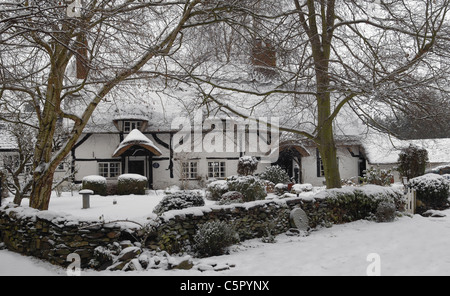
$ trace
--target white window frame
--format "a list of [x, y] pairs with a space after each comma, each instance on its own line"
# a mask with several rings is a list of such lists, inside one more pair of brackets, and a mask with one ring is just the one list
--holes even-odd
[[184, 180], [190, 180], [197, 179], [198, 177], [198, 170], [199, 166], [198, 161], [185, 161], [181, 163], [181, 179]]
[[226, 178], [226, 162], [224, 161], [208, 161], [208, 178]]
[[128, 133], [135, 129], [136, 129], [140, 130], [142, 126], [142, 121], [125, 120], [124, 122], [123, 120], [123, 132]]
[[[118, 177], [121, 173], [121, 162], [98, 162], [98, 174], [103, 177], [108, 178], [114, 178]], [[103, 168], [101, 167], [105, 165], [107, 165]]]

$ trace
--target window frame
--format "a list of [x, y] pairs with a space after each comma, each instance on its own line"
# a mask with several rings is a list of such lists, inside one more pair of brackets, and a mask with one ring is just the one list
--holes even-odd
[[197, 161], [183, 161], [181, 164], [181, 174], [180, 179], [183, 180], [195, 180], [198, 178], [199, 174], [199, 162]]
[[[227, 166], [226, 161], [222, 161], [219, 160], [215, 161], [208, 161], [208, 178], [226, 179], [226, 167]], [[212, 165], [213, 163], [218, 165]], [[217, 167], [217, 172], [216, 170]]]
[[[103, 177], [108, 178], [116, 178], [121, 175], [122, 169], [122, 163], [118, 161], [100, 161], [102, 162], [98, 162], [98, 174]], [[102, 165], [106, 165], [104, 164], [108, 165], [106, 167], [106, 172], [104, 168], [102, 170]], [[112, 170], [117, 170], [115, 171]]]
[[[123, 125], [123, 129], [122, 127], [124, 133], [128, 133], [135, 129], [141, 130], [143, 124], [142, 121], [138, 120], [124, 120], [122, 124]], [[127, 125], [128, 123], [128, 127]]]

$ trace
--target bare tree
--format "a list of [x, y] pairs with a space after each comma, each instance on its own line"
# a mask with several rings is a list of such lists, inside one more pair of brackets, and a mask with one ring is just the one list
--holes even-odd
[[[274, 1], [256, 0], [235, 7], [231, 13], [247, 14], [246, 22], [231, 22], [224, 12], [223, 17], [230, 32], [239, 33], [241, 43], [235, 45], [234, 57], [224, 62], [209, 59], [203, 65], [184, 69], [190, 75], [200, 92], [198, 104], [208, 105], [209, 110], [217, 109], [247, 118], [258, 112], [283, 116], [281, 130], [294, 133], [313, 140], [319, 149], [323, 164], [328, 188], [340, 187], [341, 183], [336, 152], [335, 137], [336, 120], [345, 108], [350, 108], [367, 123], [379, 128], [385, 128], [373, 120], [378, 115], [386, 115], [416, 103], [404, 92], [424, 88], [447, 92], [448, 62], [448, 19], [449, 1], [421, 0], [383, 0], [379, 1], [353, 0], [290, 0]], [[257, 52], [263, 52], [268, 60], [263, 65], [273, 71], [257, 77], [253, 70], [261, 67], [261, 63], [255, 63], [254, 48], [262, 45]], [[272, 51], [276, 51], [276, 60], [271, 62]]]
[[6, 182], [3, 186], [7, 186], [9, 191], [14, 195], [13, 203], [20, 205], [22, 200], [29, 192], [31, 190], [32, 180], [31, 166], [33, 162], [33, 152], [36, 130], [29, 127], [25, 127], [22, 125], [12, 125], [10, 124], [5, 126], [6, 131], [10, 136], [11, 144], [15, 146], [12, 152], [2, 155], [3, 170], [5, 171]]
[[[76, 143], [98, 104], [107, 98], [115, 88], [128, 81], [138, 79], [164, 77], [166, 70], [164, 59], [178, 51], [181, 47], [183, 32], [191, 26], [196, 27], [207, 20], [219, 6], [208, 8], [199, 0], [173, 0], [151, 1], [117, 0], [59, 1], [28, 1], [9, 1], [0, 3], [1, 26], [0, 59], [1, 87], [0, 91], [1, 105], [5, 111], [23, 112], [24, 108], [33, 108], [37, 123], [34, 127], [38, 130], [34, 150], [33, 176], [30, 206], [42, 210], [48, 209], [55, 170], [60, 162], [65, 158]], [[70, 123], [71, 128], [60, 148], [55, 152], [54, 142], [58, 120], [64, 120]], [[29, 121], [22, 124], [34, 125]]]

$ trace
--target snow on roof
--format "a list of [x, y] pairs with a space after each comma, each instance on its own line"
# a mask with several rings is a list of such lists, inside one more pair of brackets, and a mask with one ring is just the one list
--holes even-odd
[[134, 128], [127, 136], [119, 145], [118, 147], [113, 154], [114, 157], [122, 155], [124, 152], [133, 146], [136, 145], [140, 146], [150, 151], [154, 154], [158, 156], [162, 154], [161, 150], [157, 147], [156, 147], [152, 141], [138, 130]]
[[370, 164], [392, 164], [397, 163], [399, 154], [402, 148], [406, 148], [411, 144], [427, 149], [430, 163], [446, 163], [450, 162], [450, 138], [438, 139], [405, 140], [401, 140], [387, 134], [377, 133], [372, 133], [364, 137], [361, 141], [365, 151], [366, 156]]

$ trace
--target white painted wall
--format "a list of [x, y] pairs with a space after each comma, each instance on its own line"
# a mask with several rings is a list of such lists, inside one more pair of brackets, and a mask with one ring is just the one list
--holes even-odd
[[[339, 159], [339, 167], [341, 179], [357, 179], [358, 175], [358, 157], [353, 157], [349, 151], [344, 147], [337, 149], [337, 156]], [[302, 157], [302, 174], [304, 183], [309, 183], [315, 186], [325, 186], [325, 177], [317, 177], [317, 158], [315, 149], [312, 148], [308, 151], [312, 152], [310, 156], [306, 157]], [[358, 151], [358, 147], [353, 147], [352, 151]]]
[[[226, 177], [232, 176], [237, 174], [237, 166], [240, 152], [217, 152], [207, 153], [195, 152], [178, 154], [174, 152], [173, 166], [173, 178], [170, 177], [170, 172], [169, 168], [170, 162], [170, 151], [157, 143], [157, 142], [150, 134], [146, 134], [161, 151], [162, 155], [154, 158], [153, 163], [159, 163], [159, 168], [152, 167], [153, 175], [153, 184], [155, 189], [164, 189], [175, 184], [179, 186], [183, 183], [180, 179], [180, 162], [189, 160], [198, 162], [198, 173], [202, 178], [203, 183], [196, 180], [189, 180], [188, 184], [190, 188], [197, 188], [207, 181], [208, 171], [208, 161], [226, 161]], [[111, 159], [114, 152], [120, 143], [120, 139], [118, 134], [94, 134], [77, 149], [75, 154], [77, 159], [84, 159], [90, 161], [76, 161], [77, 172], [75, 180], [80, 182], [84, 176], [98, 174], [98, 161]], [[315, 186], [324, 186], [325, 177], [317, 177], [317, 167], [315, 149], [311, 147], [311, 156], [302, 158], [302, 175], [304, 183], [309, 183]], [[358, 157], [353, 157], [346, 148], [338, 148], [339, 167], [342, 179], [358, 178]], [[170, 143], [170, 135], [167, 133], [163, 134], [157, 134], [158, 138], [165, 143]], [[259, 163], [256, 173], [263, 172], [268, 163]], [[358, 151], [358, 147], [353, 147], [352, 151]]]

